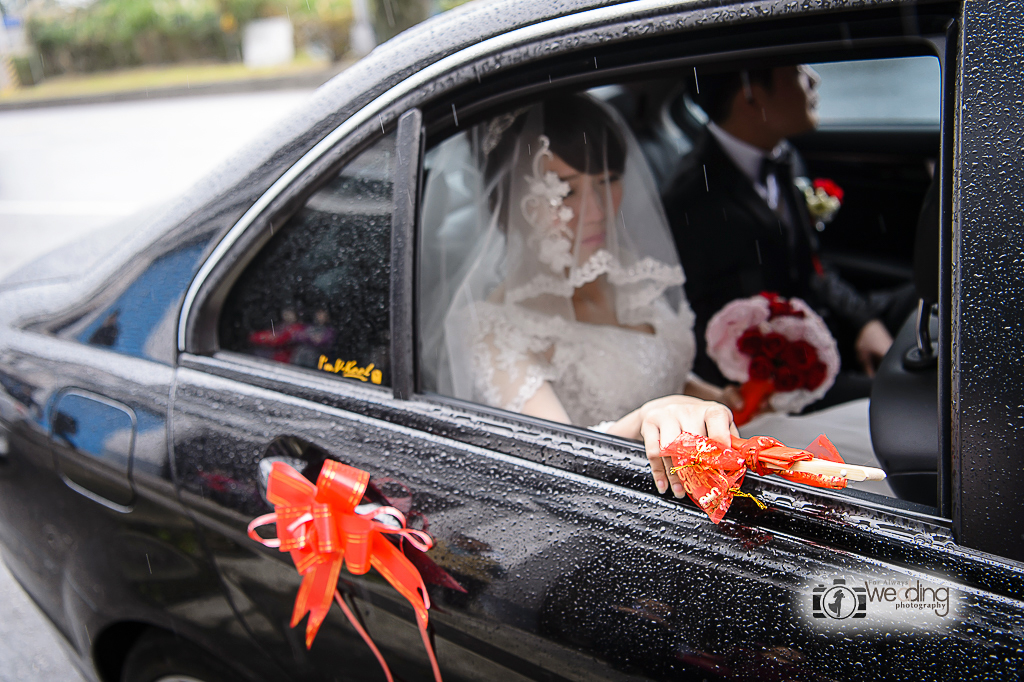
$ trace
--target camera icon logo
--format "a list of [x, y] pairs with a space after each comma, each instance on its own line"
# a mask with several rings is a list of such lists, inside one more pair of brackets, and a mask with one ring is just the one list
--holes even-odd
[[846, 578], [834, 578], [831, 585], [819, 584], [813, 589], [812, 614], [814, 618], [828, 618], [838, 620], [850, 618], [866, 618], [867, 588], [848, 585]]

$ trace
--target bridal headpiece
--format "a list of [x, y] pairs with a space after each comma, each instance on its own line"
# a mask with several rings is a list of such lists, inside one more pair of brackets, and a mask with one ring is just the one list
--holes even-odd
[[529, 189], [520, 202], [522, 214], [533, 229], [526, 243], [536, 249], [538, 259], [556, 273], [573, 266], [572, 244], [573, 232], [568, 226], [574, 215], [572, 209], [564, 205], [564, 199], [570, 192], [570, 183], [560, 180], [555, 171], [544, 171], [544, 163], [553, 157], [550, 148], [550, 139], [542, 134], [538, 141], [541, 149], [533, 156], [532, 175], [525, 177]]

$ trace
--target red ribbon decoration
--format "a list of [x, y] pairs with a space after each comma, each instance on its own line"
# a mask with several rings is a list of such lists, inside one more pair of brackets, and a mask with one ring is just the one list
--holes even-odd
[[846, 478], [805, 472], [779, 470], [773, 467], [789, 469], [797, 462], [816, 458], [836, 462], [844, 462], [837, 450], [825, 435], [821, 435], [805, 449], [792, 448], [769, 436], [756, 436], [746, 440], [732, 435], [730, 448], [706, 437], [684, 432], [662, 451], [662, 456], [671, 456], [673, 464], [669, 473], [678, 473], [687, 495], [717, 524], [723, 518], [735, 496], [749, 497], [763, 509], [764, 504], [752, 495], [740, 491], [740, 485], [748, 468], [760, 476], [775, 474], [790, 480], [818, 487], [840, 489], [846, 486]]
[[[390, 682], [394, 680], [382, 655], [337, 591], [337, 582], [343, 562], [353, 576], [365, 574], [373, 566], [414, 607], [419, 630], [430, 661], [436, 682], [441, 682], [439, 667], [427, 633], [429, 598], [421, 575], [405, 555], [385, 538], [385, 534], [400, 535], [423, 553], [433, 545], [432, 539], [423, 531], [407, 528], [405, 516], [394, 507], [379, 507], [372, 512], [373, 517], [384, 514], [397, 518], [402, 527], [396, 528], [354, 512], [369, 483], [370, 473], [327, 459], [323, 464], [316, 487], [292, 467], [282, 462], [273, 463], [267, 487], [267, 498], [275, 507], [274, 513], [255, 518], [248, 526], [248, 535], [265, 546], [289, 552], [302, 579], [296, 598], [290, 626], [295, 627], [307, 613], [306, 646], [310, 647], [334, 600], [373, 652]], [[257, 527], [276, 522], [277, 539], [264, 539], [256, 533]]]
[[739, 426], [744, 425], [760, 412], [764, 401], [775, 392], [775, 383], [770, 379], [750, 379], [739, 386], [739, 390], [743, 405], [734, 411], [734, 422]]

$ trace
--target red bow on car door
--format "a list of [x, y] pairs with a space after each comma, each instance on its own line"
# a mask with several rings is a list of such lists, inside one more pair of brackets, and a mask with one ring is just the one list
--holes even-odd
[[[290, 465], [280, 462], [273, 463], [267, 487], [267, 498], [275, 507], [274, 513], [255, 518], [248, 526], [249, 537], [264, 545], [290, 552], [297, 570], [303, 577], [297, 594], [291, 622], [293, 628], [308, 613], [305, 644], [310, 647], [334, 600], [377, 657], [389, 682], [392, 677], [383, 657], [337, 591], [337, 582], [343, 562], [352, 575], [363, 575], [373, 566], [414, 608], [420, 633], [428, 654], [436, 682], [442, 681], [438, 666], [427, 632], [429, 599], [420, 573], [398, 548], [383, 536], [387, 534], [399, 535], [425, 553], [432, 545], [432, 539], [423, 531], [406, 528], [405, 516], [394, 507], [381, 507], [366, 515], [355, 513], [369, 482], [369, 473], [328, 459], [323, 465], [315, 487]], [[276, 521], [277, 539], [265, 539], [256, 534], [256, 528]], [[390, 526], [375, 520], [381, 514], [397, 518], [401, 527]]]

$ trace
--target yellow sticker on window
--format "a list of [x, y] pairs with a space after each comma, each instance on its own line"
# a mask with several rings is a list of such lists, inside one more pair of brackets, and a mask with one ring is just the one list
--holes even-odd
[[359, 367], [357, 361], [351, 360], [347, 362], [337, 358], [333, 363], [329, 363], [327, 356], [321, 354], [318, 364], [318, 369], [342, 375], [343, 377], [356, 379], [364, 382], [369, 381], [378, 385], [382, 383], [382, 374], [381, 370], [375, 368], [374, 362], [364, 367]]

